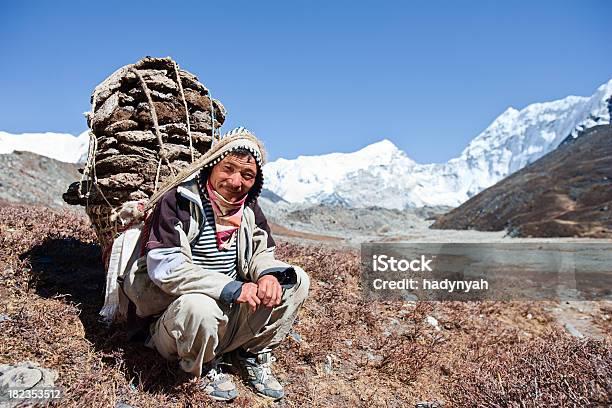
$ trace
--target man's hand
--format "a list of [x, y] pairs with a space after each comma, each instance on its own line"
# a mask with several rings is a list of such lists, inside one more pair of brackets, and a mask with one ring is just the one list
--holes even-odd
[[255, 313], [257, 306], [262, 302], [258, 297], [258, 285], [254, 283], [249, 282], [243, 284], [240, 295], [236, 301], [236, 303], [249, 303], [251, 310]]
[[264, 306], [271, 308], [280, 305], [281, 301], [282, 293], [282, 288], [278, 281], [276, 277], [272, 275], [265, 275], [259, 279], [257, 285], [258, 289], [257, 292], [257, 296]]

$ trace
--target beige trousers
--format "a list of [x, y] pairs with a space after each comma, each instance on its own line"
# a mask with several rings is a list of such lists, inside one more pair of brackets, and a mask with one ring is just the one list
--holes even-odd
[[260, 305], [255, 312], [251, 311], [247, 303], [226, 305], [204, 294], [184, 294], [170, 304], [166, 310], [150, 327], [151, 339], [146, 346], [155, 348], [167, 360], [178, 360], [183, 370], [196, 376], [202, 376], [202, 365], [225, 353], [241, 347], [247, 351], [255, 353], [275, 348], [288, 334], [300, 308], [308, 295], [309, 279], [305, 272], [299, 267], [294, 267], [297, 275], [297, 282], [291, 289], [284, 289], [280, 305], [271, 309]]

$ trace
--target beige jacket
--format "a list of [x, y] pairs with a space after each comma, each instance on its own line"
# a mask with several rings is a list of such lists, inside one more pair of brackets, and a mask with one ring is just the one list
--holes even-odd
[[[205, 294], [220, 302], [231, 303], [235, 300], [243, 282], [257, 282], [260, 276], [270, 273], [276, 275], [283, 287], [291, 287], [296, 282], [295, 271], [291, 265], [276, 259], [274, 255], [275, 248], [265, 221], [265, 229], [256, 223], [256, 213], [263, 215], [255, 202], [244, 208], [242, 220], [237, 239], [237, 273], [240, 280], [235, 280], [228, 276], [217, 272], [206, 270], [192, 261], [191, 245], [198, 237], [201, 219], [205, 219], [196, 177], [192, 177], [174, 189], [167, 192], [158, 204], [128, 263], [123, 284], [123, 292], [136, 307], [136, 315], [140, 317], [160, 315], [170, 303], [182, 295], [194, 293]], [[188, 207], [189, 211], [180, 210]]]

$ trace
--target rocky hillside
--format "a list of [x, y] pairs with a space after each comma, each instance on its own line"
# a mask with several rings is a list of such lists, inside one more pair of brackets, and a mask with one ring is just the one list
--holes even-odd
[[[365, 241], [396, 238], [417, 230], [426, 231], [433, 219], [449, 211], [451, 207], [424, 207], [401, 210], [378, 207], [356, 208], [330, 204], [306, 204], [290, 203], [280, 200], [272, 201], [273, 193], [267, 192], [259, 198], [259, 204], [268, 218], [275, 224], [296, 231], [335, 236], [352, 245], [357, 245]], [[283, 234], [286, 232], [272, 227], [275, 233]]]
[[612, 237], [612, 128], [608, 124], [589, 129], [575, 139], [569, 139], [558, 148], [540, 159], [473, 197], [462, 205], [439, 218], [432, 228], [447, 229], [474, 229], [486, 231], [497, 231], [508, 229], [511, 236], [558, 237], [578, 236], [583, 237]]
[[69, 184], [79, 179], [80, 175], [75, 164], [63, 162], [47, 157], [28, 152], [17, 151], [9, 154], [0, 154], [0, 200], [8, 203], [39, 204], [54, 207], [68, 207], [61, 198]]

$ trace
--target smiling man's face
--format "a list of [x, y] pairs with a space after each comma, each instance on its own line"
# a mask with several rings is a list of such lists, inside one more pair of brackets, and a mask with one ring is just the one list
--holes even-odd
[[237, 201], [246, 195], [256, 181], [257, 169], [257, 165], [255, 160], [250, 154], [228, 154], [225, 158], [213, 167], [210, 174], [209, 179], [213, 189], [228, 201], [233, 202]]

